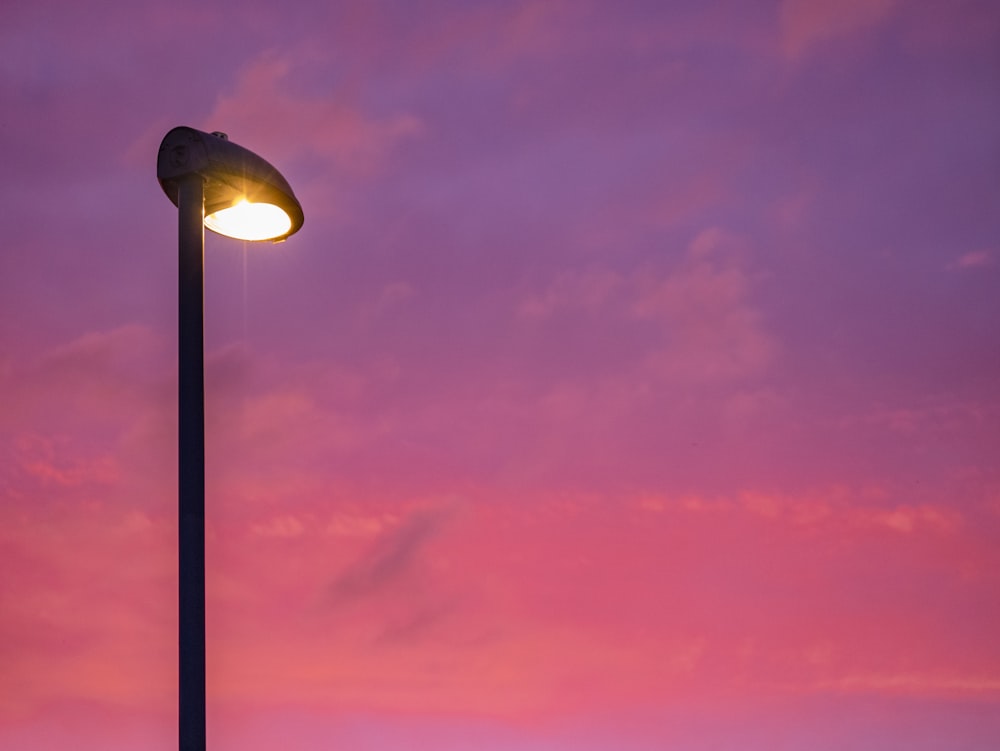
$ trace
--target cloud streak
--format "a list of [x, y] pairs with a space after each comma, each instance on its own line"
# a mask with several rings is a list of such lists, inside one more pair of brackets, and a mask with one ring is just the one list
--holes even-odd
[[158, 140], [174, 124], [222, 130], [282, 168], [306, 207], [304, 231], [277, 247], [206, 238], [207, 535], [210, 729], [213, 748], [386, 748], [704, 749], [717, 747], [910, 748], [937, 741], [985, 749], [997, 735], [1000, 513], [997, 252], [995, 134], [1000, 105], [992, 71], [1000, 38], [1000, 14], [976, 0], [944, 5], [889, 0], [643, 3], [298, 3], [295, 10], [230, 0], [211, 7], [12, 5], [0, 33], [0, 86], [5, 106], [5, 246], [0, 255], [0, 560], [0, 748], [172, 748], [176, 689], [176, 215], [151, 173]]

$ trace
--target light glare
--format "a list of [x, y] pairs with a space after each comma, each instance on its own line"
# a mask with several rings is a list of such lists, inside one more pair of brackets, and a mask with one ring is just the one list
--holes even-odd
[[215, 212], [205, 217], [204, 222], [207, 228], [215, 232], [232, 238], [249, 241], [260, 241], [278, 238], [287, 234], [291, 227], [292, 221], [286, 212], [277, 206], [267, 203], [253, 203], [243, 200], [235, 205]]

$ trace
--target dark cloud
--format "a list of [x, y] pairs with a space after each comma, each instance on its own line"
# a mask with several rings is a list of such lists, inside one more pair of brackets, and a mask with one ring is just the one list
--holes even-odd
[[368, 552], [334, 579], [329, 590], [331, 600], [338, 605], [379, 593], [405, 580], [414, 567], [427, 542], [438, 532], [449, 516], [446, 509], [428, 509], [415, 512], [400, 525], [377, 540]]

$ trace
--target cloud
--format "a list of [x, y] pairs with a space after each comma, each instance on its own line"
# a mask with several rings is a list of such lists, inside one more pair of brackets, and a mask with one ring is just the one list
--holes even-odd
[[0, 716], [68, 700], [139, 706], [169, 698], [170, 682], [154, 678], [170, 675], [169, 645], [173, 644], [170, 613], [172, 601], [164, 597], [175, 565], [171, 550], [176, 537], [160, 517], [93, 498], [40, 504], [37, 491], [29, 496], [31, 503], [16, 507], [0, 504], [0, 560], [7, 574], [0, 588], [4, 616], [0, 625], [0, 652], [8, 678], [0, 691]]
[[0, 487], [15, 497], [45, 499], [49, 503], [90, 501], [158, 503], [163, 496], [160, 484], [176, 444], [169, 439], [173, 421], [164, 422], [171, 395], [168, 387], [173, 376], [160, 338], [143, 326], [125, 326], [103, 331], [91, 331], [32, 358], [25, 358], [0, 371], [0, 386], [9, 397], [0, 414], [0, 445], [4, 445], [0, 460]]
[[379, 116], [367, 113], [354, 101], [350, 91], [332, 85], [318, 92], [297, 91], [296, 85], [302, 66], [285, 56], [267, 53], [253, 61], [242, 70], [232, 92], [219, 98], [213, 110], [205, 119], [208, 129], [226, 128], [228, 123], [240, 124], [240, 130], [228, 133], [234, 141], [268, 155], [268, 160], [278, 163], [318, 158], [330, 162], [334, 171], [365, 175], [378, 170], [388, 153], [403, 140], [419, 135], [423, 127], [417, 116], [403, 112]]
[[86, 418], [102, 423], [122, 426], [147, 411], [156, 398], [162, 395], [161, 388], [169, 373], [164, 341], [149, 328], [137, 325], [127, 325], [112, 329], [88, 332], [65, 344], [57, 345], [33, 359], [27, 359], [0, 370], [0, 382], [10, 396], [9, 405], [0, 416], [0, 425], [30, 427], [35, 432], [44, 432], [43, 426], [64, 432], [68, 423], [81, 423]]
[[592, 269], [585, 271], [573, 271], [561, 273], [548, 288], [539, 295], [529, 297], [521, 302], [517, 309], [520, 315], [529, 318], [542, 318], [547, 317], [558, 311], [570, 308], [590, 309], [599, 307], [609, 302], [619, 290], [624, 280], [619, 273], [605, 269]]
[[114, 485], [121, 477], [121, 469], [113, 456], [104, 455], [91, 459], [72, 459], [53, 460], [50, 448], [41, 456], [26, 455], [20, 458], [21, 466], [24, 472], [40, 481], [43, 486], [54, 485], [73, 488], [88, 485]]
[[964, 674], [953, 671], [922, 672], [918, 671], [893, 672], [851, 673], [832, 680], [820, 681], [815, 688], [822, 690], [835, 690], [839, 692], [899, 695], [978, 696], [1000, 696], [1000, 677], [985, 671], [978, 675], [974, 673]]
[[334, 602], [341, 603], [376, 594], [404, 579], [415, 565], [424, 546], [440, 529], [449, 515], [442, 509], [425, 509], [414, 512], [394, 529], [390, 530], [380, 537], [364, 556], [338, 575], [331, 584], [329, 590]]
[[822, 42], [853, 34], [876, 26], [886, 20], [899, 4], [899, 0], [839, 0], [835, 3], [824, 0], [783, 0], [779, 13], [783, 52], [788, 58], [797, 59]]
[[372, 302], [363, 304], [358, 317], [370, 323], [380, 318], [391, 314], [407, 306], [418, 293], [411, 283], [404, 281], [392, 281], [383, 285]]
[[639, 332], [646, 334], [642, 352], [633, 352], [640, 362], [641, 375], [675, 381], [722, 381], [759, 375], [767, 369], [778, 349], [777, 341], [767, 330], [762, 316], [751, 301], [757, 276], [746, 268], [741, 258], [746, 252], [741, 238], [714, 226], [696, 234], [680, 261], [671, 268], [645, 268], [626, 273], [603, 268], [560, 273], [542, 292], [524, 297], [516, 309], [521, 318], [541, 322], [560, 316], [573, 316], [614, 326], [622, 342], [638, 337]]
[[663, 327], [663, 348], [649, 355], [647, 362], [651, 370], [665, 377], [689, 380], [741, 378], [761, 374], [770, 363], [777, 349], [777, 343], [764, 327], [762, 316], [750, 302], [750, 291], [754, 277], [743, 268], [734, 249], [738, 247], [738, 240], [714, 227], [698, 234], [690, 244], [685, 262], [674, 272], [662, 277], [644, 275], [639, 279], [638, 294], [632, 305], [632, 313], [639, 318], [659, 321]]
[[835, 493], [805, 499], [778, 496], [771, 494], [747, 493], [740, 498], [742, 506], [751, 513], [769, 519], [780, 520], [802, 528], [836, 530], [873, 531], [903, 534], [929, 534], [952, 535], [961, 529], [964, 520], [961, 513], [941, 503], [908, 504], [902, 503], [887, 507], [874, 505], [864, 498], [865, 493], [858, 493], [857, 498], [845, 504], [842, 493]]
[[994, 262], [994, 254], [987, 250], [978, 250], [965, 253], [948, 267], [952, 269], [967, 269], [982, 268], [992, 266]]
[[743, 513], [786, 529], [788, 534], [819, 533], [847, 538], [871, 532], [884, 535], [923, 535], [949, 537], [961, 533], [965, 526], [965, 515], [942, 502], [917, 504], [901, 502], [887, 503], [892, 497], [885, 490], [870, 488], [831, 488], [798, 494], [751, 491], [745, 491], [734, 497], [723, 496], [714, 498], [690, 495], [674, 497], [662, 495], [645, 495], [637, 497], [634, 503], [636, 509], [650, 514], [726, 514]]
[[330, 518], [325, 528], [326, 533], [336, 538], [372, 538], [383, 532], [388, 526], [398, 523], [398, 518], [393, 514], [384, 513], [380, 514], [356, 514], [337, 512]]
[[961, 515], [953, 510], [945, 507], [935, 507], [925, 504], [920, 506], [898, 506], [891, 509], [881, 510], [860, 509], [852, 514], [852, 518], [858, 523], [865, 526], [879, 526], [903, 534], [927, 531], [942, 533], [954, 533], [961, 523]]
[[290, 538], [300, 537], [306, 530], [305, 524], [295, 516], [287, 514], [269, 520], [265, 522], [256, 523], [251, 526], [251, 533], [258, 536], [265, 537]]

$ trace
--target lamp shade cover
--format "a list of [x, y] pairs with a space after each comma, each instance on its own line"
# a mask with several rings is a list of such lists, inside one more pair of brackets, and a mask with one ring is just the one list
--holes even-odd
[[[232, 142], [223, 133], [209, 133], [181, 125], [169, 131], [160, 145], [157, 162], [157, 176], [162, 189], [174, 204], [178, 204], [178, 186], [181, 181], [195, 177], [201, 178], [204, 186], [204, 211], [207, 218], [205, 224], [209, 229], [229, 236], [252, 241], [266, 240], [274, 242], [282, 241], [299, 230], [304, 222], [303, 211], [288, 182], [271, 164], [253, 152]], [[227, 230], [233, 223], [224, 221], [226, 215], [249, 215], [248, 206], [262, 205], [263, 213], [274, 216], [284, 212], [288, 221], [278, 221], [274, 233], [262, 229], [259, 222], [247, 232]]]

